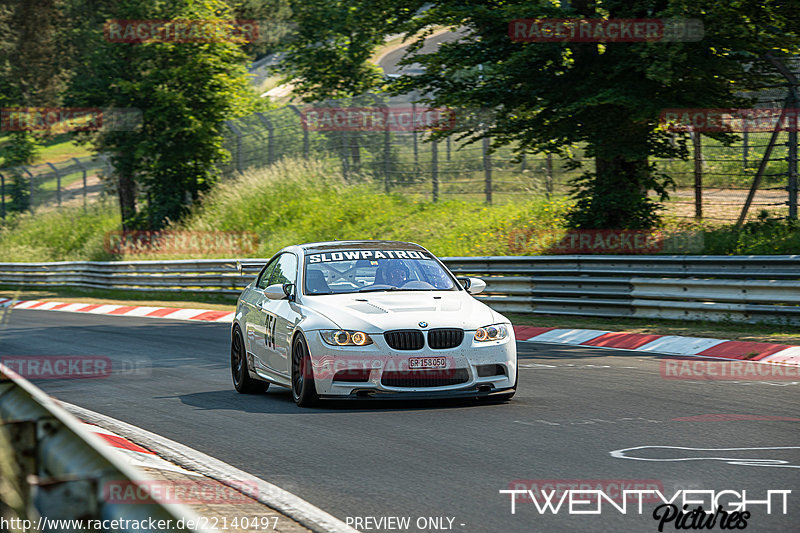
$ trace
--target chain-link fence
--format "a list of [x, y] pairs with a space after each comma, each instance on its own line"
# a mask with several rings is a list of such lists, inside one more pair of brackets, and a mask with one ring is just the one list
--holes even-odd
[[100, 177], [114, 174], [109, 158], [104, 155], [77, 158], [72, 158], [60, 162], [7, 168], [0, 169], [0, 215], [4, 219], [9, 212], [18, 211], [32, 211], [36, 208], [47, 205], [57, 206], [68, 205], [86, 205], [87, 201], [104, 191], [104, 185]]
[[[436, 140], [430, 131], [447, 127], [459, 128], [460, 110], [448, 118], [446, 111], [411, 104], [412, 97], [381, 99], [372, 94], [356, 99], [286, 107], [227, 122], [227, 147], [233, 156], [223, 171], [229, 175], [263, 167], [283, 157], [302, 155], [335, 159], [345, 177], [365, 176], [380, 186], [378, 190], [391, 191], [434, 201], [448, 197], [500, 203], [513, 201], [521, 195], [535, 195], [550, 198], [566, 198], [570, 190], [570, 179], [595, 166], [592, 160], [584, 160], [580, 146], [571, 151], [571, 159], [583, 162], [583, 169], [575, 170], [562, 157], [532, 153], [514, 156], [513, 145], [491, 150], [491, 139], [464, 138], [459, 134]], [[686, 136], [691, 156], [688, 161], [657, 159], [659, 169], [673, 178], [676, 186], [665, 206], [667, 215], [679, 218], [700, 218], [718, 221], [737, 221], [752, 189], [746, 218], [753, 218], [765, 209], [778, 216], [789, 216], [791, 198], [796, 206], [796, 181], [790, 180], [790, 170], [797, 167], [797, 134], [790, 131], [773, 132], [762, 127], [752, 131], [745, 130], [735, 135], [739, 138], [730, 144], [690, 131], [674, 134]], [[756, 107], [766, 114], [779, 113], [786, 103], [786, 86], [763, 92]], [[469, 111], [468, 126], [473, 129], [489, 116]], [[763, 166], [755, 189], [752, 183]], [[776, 123], [777, 116], [766, 117]]]

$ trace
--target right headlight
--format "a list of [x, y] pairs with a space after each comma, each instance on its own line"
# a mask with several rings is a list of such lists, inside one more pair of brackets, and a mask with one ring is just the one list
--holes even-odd
[[484, 342], [495, 341], [505, 339], [508, 335], [508, 328], [506, 324], [496, 324], [478, 328], [475, 333], [474, 340], [478, 342]]
[[371, 344], [373, 342], [369, 335], [361, 331], [341, 330], [321, 330], [320, 333], [323, 341], [332, 346], [363, 346]]

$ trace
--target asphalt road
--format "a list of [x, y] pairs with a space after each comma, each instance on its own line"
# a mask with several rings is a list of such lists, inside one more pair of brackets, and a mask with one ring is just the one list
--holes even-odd
[[[0, 333], [0, 356], [106, 355], [122, 372], [100, 380], [38, 380], [37, 385], [58, 398], [131, 423], [193, 447], [291, 491], [345, 521], [350, 517], [410, 517], [412, 532], [418, 517], [448, 517], [455, 531], [657, 531], [658, 522], [651, 516], [656, 503], [644, 503], [642, 515], [631, 502], [624, 513], [605, 503], [601, 514], [570, 515], [565, 505], [558, 513], [540, 514], [531, 502], [518, 502], [512, 516], [509, 496], [498, 492], [519, 480], [596, 480], [652, 480], [669, 499], [677, 490], [746, 490], [748, 500], [765, 500], [767, 490], [790, 490], [787, 515], [776, 495], [771, 515], [760, 505], [752, 506], [747, 531], [791, 530], [797, 527], [800, 502], [800, 382], [749, 382], [665, 381], [659, 372], [660, 357], [588, 348], [520, 343], [520, 390], [509, 404], [462, 402], [332, 404], [318, 409], [298, 409], [285, 390], [274, 388], [267, 394], [245, 397], [234, 392], [229, 375], [228, 325], [40, 311], [14, 310]], [[612, 451], [643, 446], [666, 446], [624, 452], [646, 461], [611, 456]], [[680, 418], [719, 414], [748, 416], [675, 420]], [[785, 449], [713, 451], [722, 448], [769, 448], [792, 447]], [[709, 451], [679, 450], [673, 447], [713, 449]], [[675, 531], [674, 523], [668, 523], [663, 531]]]

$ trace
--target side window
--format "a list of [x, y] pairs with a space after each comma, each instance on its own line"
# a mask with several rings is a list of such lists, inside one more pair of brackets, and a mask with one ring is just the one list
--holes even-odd
[[277, 258], [276, 266], [270, 276], [269, 285], [290, 283], [294, 284], [296, 280], [297, 266], [298, 263], [295, 255], [291, 253], [285, 253]]
[[262, 272], [259, 277], [257, 283], [257, 287], [261, 289], [265, 289], [269, 284], [270, 277], [274, 270], [277, 263], [280, 258], [276, 258], [268, 264]]

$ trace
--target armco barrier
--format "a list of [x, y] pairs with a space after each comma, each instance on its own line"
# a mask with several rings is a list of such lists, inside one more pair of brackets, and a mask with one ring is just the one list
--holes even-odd
[[153, 523], [164, 525], [161, 532], [201, 531], [178, 526], [181, 524], [199, 524], [198, 516], [181, 505], [152, 502], [129, 505], [108, 500], [103, 489], [111, 483], [144, 481], [142, 474], [115, 456], [113, 451], [45, 393], [0, 363], [0, 439], [5, 442], [0, 448], [0, 454], [11, 454], [11, 460], [0, 461], [0, 477], [10, 481], [5, 487], [15, 487], [14, 495], [6, 495], [4, 500], [19, 516], [41, 526], [40, 531], [69, 530], [73, 527], [63, 527], [39, 520], [105, 520], [109, 524], [116, 519], [117, 531], [144, 531], [140, 524]]
[[[474, 275], [485, 279], [487, 287], [481, 299], [500, 312], [659, 318], [676, 318], [800, 324], [800, 256], [609, 256], [574, 255], [566, 256], [453, 257], [443, 260], [456, 275]], [[24, 263], [0, 263], [0, 286], [66, 286], [143, 291], [203, 292], [237, 295], [265, 263], [265, 259], [226, 260]]]

